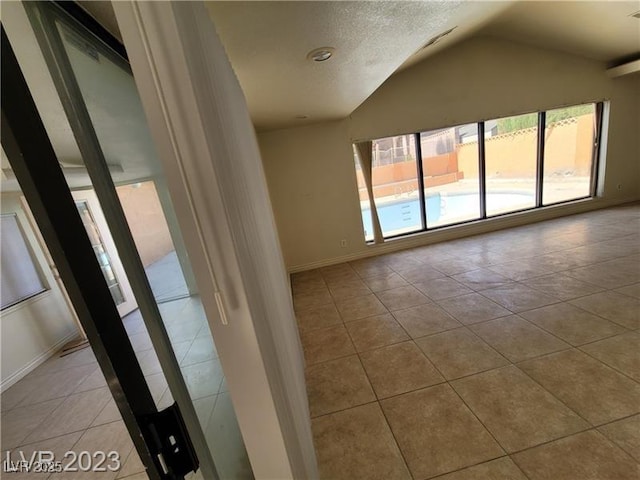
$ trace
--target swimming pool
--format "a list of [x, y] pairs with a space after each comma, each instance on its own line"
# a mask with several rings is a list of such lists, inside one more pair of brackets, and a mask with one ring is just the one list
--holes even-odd
[[[479, 205], [479, 193], [474, 193], [458, 193], [442, 195], [438, 193], [427, 195], [426, 204], [427, 223], [430, 228], [479, 218], [480, 214]], [[380, 205], [377, 210], [380, 223], [384, 236], [392, 236], [421, 229], [420, 199], [415, 198], [411, 199], [403, 198]], [[492, 215], [534, 206], [534, 196], [528, 193], [516, 192], [497, 192], [486, 194], [487, 212]], [[373, 232], [370, 208], [362, 208], [362, 218], [365, 231], [365, 237], [368, 241], [373, 238]]]

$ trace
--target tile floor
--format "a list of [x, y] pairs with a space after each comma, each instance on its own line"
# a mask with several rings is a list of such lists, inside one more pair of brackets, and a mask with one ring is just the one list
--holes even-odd
[[299, 273], [292, 276], [293, 297], [306, 361], [307, 386], [315, 445], [322, 479], [442, 479], [619, 480], [640, 478], [640, 233], [640, 205], [630, 205], [588, 213]]
[[[39, 475], [18, 473], [2, 474], [3, 478], [13, 479], [50, 478], [101, 478], [139, 480], [147, 477], [91, 349], [88, 348], [64, 357], [54, 356], [6, 391], [1, 395], [1, 446], [4, 460], [9, 449], [15, 459], [21, 450], [28, 457], [35, 450], [51, 450], [59, 460], [66, 451], [118, 451], [122, 462], [121, 471], [104, 473]], [[201, 305], [197, 296], [160, 304], [161, 313], [197, 413], [222, 478], [244, 479], [252, 476], [216, 351]], [[152, 394], [159, 409], [169, 406], [173, 400], [140, 314], [137, 310], [122, 319]]]

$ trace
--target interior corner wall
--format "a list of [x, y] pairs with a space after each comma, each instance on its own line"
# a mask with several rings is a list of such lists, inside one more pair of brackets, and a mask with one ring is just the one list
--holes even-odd
[[[391, 77], [345, 120], [261, 133], [259, 141], [284, 255], [289, 270], [294, 271], [371, 254], [374, 248], [364, 243], [351, 142], [455, 125], [576, 104], [610, 100], [606, 147], [601, 158], [605, 163], [602, 196], [593, 207], [640, 199], [640, 75], [634, 75], [612, 79], [606, 75], [606, 65], [592, 60], [488, 37], [475, 37], [459, 44]], [[551, 213], [545, 210], [532, 214], [539, 221]], [[342, 239], [347, 240], [347, 247], [339, 246]], [[422, 236], [426, 240], [433, 232]]]
[[34, 257], [36, 264], [43, 276], [48, 290], [18, 304], [3, 310], [0, 316], [1, 350], [1, 377], [0, 390], [4, 391], [58, 351], [64, 344], [78, 334], [77, 328], [60, 290], [49, 268], [46, 260], [19, 200], [19, 194], [1, 193], [1, 210], [3, 214], [15, 213], [28, 245]]

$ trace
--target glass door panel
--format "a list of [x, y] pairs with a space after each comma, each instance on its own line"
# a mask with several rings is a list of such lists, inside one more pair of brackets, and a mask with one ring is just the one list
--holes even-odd
[[90, 191], [72, 192], [76, 202], [76, 207], [79, 213], [110, 292], [122, 318], [137, 308], [137, 304], [121, 262], [118, 256], [107, 226], [94, 193]]
[[[137, 338], [135, 331], [140, 325], [161, 322], [170, 343], [170, 357], [174, 357], [178, 371], [167, 365], [173, 363], [162, 348], [150, 349], [138, 359], [145, 373], [150, 375], [164, 370], [170, 387], [159, 399], [159, 408], [169, 405], [176, 399], [182, 408], [186, 400], [197, 415], [198, 428], [187, 424], [203, 468], [204, 478], [215, 478], [216, 472], [206, 470], [205, 456], [210, 456], [220, 477], [239, 479], [253, 477], [239, 429], [225, 384], [224, 376], [206, 316], [200, 301], [164, 177], [148, 128], [133, 76], [125, 60], [72, 19], [52, 5], [41, 5], [34, 9], [42, 21], [46, 37], [54, 52], [54, 60], [62, 71], [61, 76], [68, 89], [66, 101], [73, 104], [74, 112], [81, 112], [82, 118], [70, 118], [71, 127], [87, 141], [83, 148], [92, 155], [86, 159], [88, 170], [95, 167], [96, 161], [109, 178], [99, 180], [110, 184], [114, 195], [105, 194], [105, 185], [94, 187], [122, 259], [135, 291], [133, 266], [125, 260], [131, 252], [124, 252], [121, 246], [123, 232], [111, 227], [115, 212], [123, 212], [127, 232], [135, 243], [137, 259], [155, 296], [153, 308], [145, 304], [132, 322], [130, 338], [144, 346], [147, 338]], [[145, 314], [145, 310], [160, 312], [159, 318]], [[177, 384], [169, 378], [181, 378]], [[183, 392], [179, 384], [185, 385], [187, 391]], [[157, 338], [151, 334], [154, 346]]]

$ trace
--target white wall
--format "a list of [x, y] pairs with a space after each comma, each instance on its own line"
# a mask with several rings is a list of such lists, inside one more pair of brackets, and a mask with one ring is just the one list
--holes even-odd
[[48, 266], [44, 255], [19, 201], [19, 194], [2, 193], [1, 198], [1, 210], [3, 214], [16, 213], [28, 244], [42, 273], [49, 290], [5, 310], [0, 315], [1, 351], [1, 378], [0, 389], [3, 391], [50, 357], [65, 343], [77, 334], [77, 328]]
[[[477, 37], [457, 45], [391, 77], [346, 120], [262, 133], [259, 138], [262, 155], [284, 255], [289, 270], [293, 271], [423, 243], [505, 227], [516, 222], [522, 223], [640, 198], [640, 75], [611, 79], [606, 74], [606, 65], [582, 58], [487, 37]], [[357, 194], [351, 142], [355, 141], [448, 126], [568, 105], [610, 99], [611, 105], [602, 198], [576, 206], [563, 206], [508, 218], [491, 220], [483, 225], [473, 225], [424, 234], [373, 247], [364, 243]], [[347, 239], [347, 247], [339, 247], [342, 239]]]

